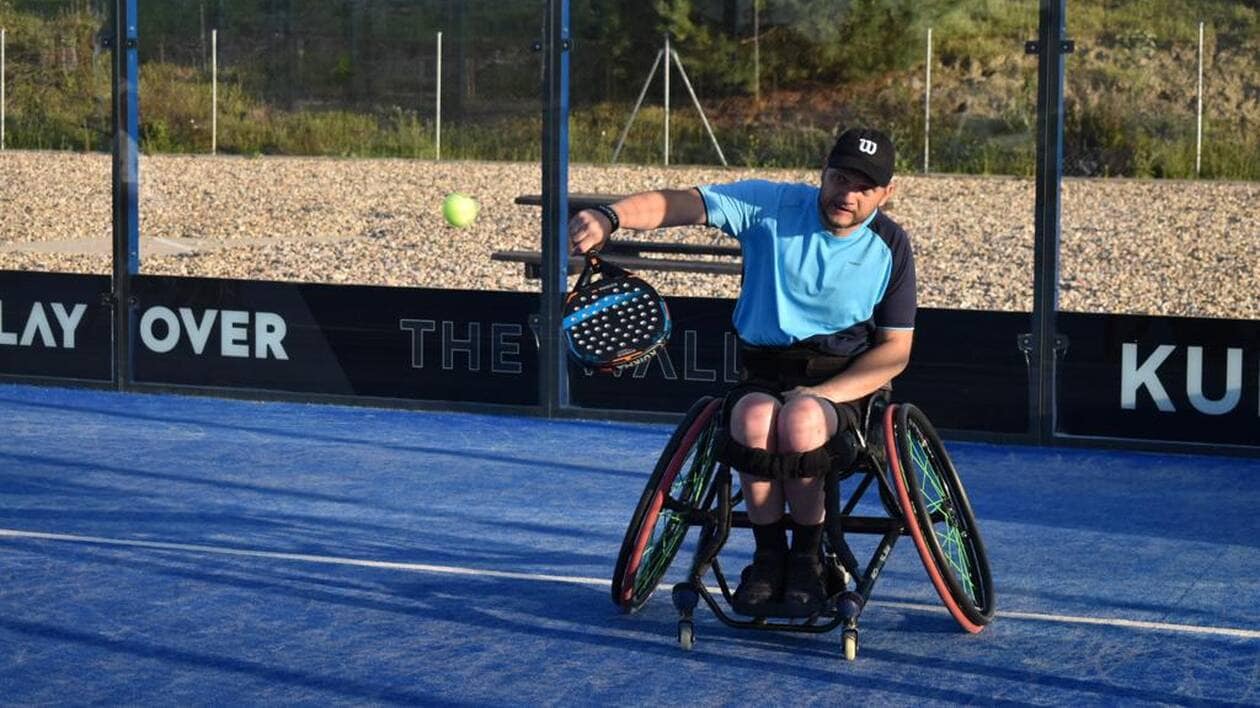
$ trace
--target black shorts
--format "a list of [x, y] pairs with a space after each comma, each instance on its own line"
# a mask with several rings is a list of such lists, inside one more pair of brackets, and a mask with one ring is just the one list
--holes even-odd
[[[812, 386], [825, 382], [845, 370], [852, 362], [854, 358], [826, 354], [810, 347], [765, 348], [743, 345], [741, 349], [740, 383], [728, 391], [726, 400], [728, 420], [731, 409], [738, 400], [748, 393], [761, 392], [782, 401], [782, 393], [798, 386]], [[858, 400], [838, 403], [830, 401], [838, 416], [838, 430], [856, 430], [860, 427], [863, 413], [871, 395]]]
[[[845, 476], [853, 472], [852, 465], [857, 456], [863, 418], [872, 397], [882, 392], [877, 392], [858, 400], [839, 403], [831, 402], [838, 419], [837, 435], [832, 436], [822, 447], [812, 451], [784, 453], [779, 454], [745, 446], [732, 438], [727, 429], [718, 453], [718, 459], [743, 473], [767, 479], [805, 478], [818, 476], [831, 471]], [[744, 347], [740, 383], [727, 392], [724, 417], [729, 420], [731, 409], [740, 398], [751, 393], [765, 393], [783, 402], [782, 393], [798, 386], [813, 386], [824, 382], [845, 370], [853, 358], [833, 356], [803, 347], [772, 349]]]

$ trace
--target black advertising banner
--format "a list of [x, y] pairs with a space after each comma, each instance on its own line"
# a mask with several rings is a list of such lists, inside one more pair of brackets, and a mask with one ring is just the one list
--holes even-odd
[[[136, 383], [371, 398], [519, 405], [538, 405], [538, 348], [529, 323], [539, 307], [536, 294], [136, 276], [131, 287], [136, 306], [133, 373]], [[1059, 367], [1058, 432], [1063, 435], [1187, 443], [1260, 446], [1260, 323], [1251, 321], [1073, 313], [1059, 313], [1056, 328], [1069, 342]], [[1027, 365], [1016, 338], [1029, 330], [1029, 314], [927, 309], [919, 310], [911, 365], [894, 383], [894, 399], [916, 403], [941, 429], [1021, 435], [1029, 429]], [[112, 376], [110, 282], [107, 276], [0, 271], [0, 376], [108, 382]], [[738, 381], [738, 342], [730, 327], [731, 299], [669, 298], [674, 325], [669, 347], [660, 356], [615, 376], [592, 374], [570, 367], [571, 403], [594, 410], [681, 412], [702, 394], [719, 395]]]
[[54, 273], [0, 271], [0, 374], [107, 382], [112, 380], [112, 313], [107, 298], [110, 289], [110, 278], [106, 276]]
[[1058, 330], [1068, 338], [1068, 348], [1059, 369], [1058, 432], [1073, 435], [1216, 444], [1260, 445], [1260, 322], [1236, 320], [1065, 313], [1058, 315]]
[[[1023, 434], [1028, 430], [1028, 383], [1026, 363], [1017, 345], [1017, 335], [1028, 330], [1028, 314], [922, 309], [917, 316], [914, 351], [910, 366], [894, 383], [894, 399], [916, 403], [940, 428]], [[668, 298], [673, 325], [669, 346], [658, 356], [618, 375], [588, 374], [578, 366], [570, 365], [570, 395], [573, 405], [593, 408], [683, 412], [700, 395], [719, 395], [739, 380], [738, 341], [730, 325], [733, 300], [698, 298]]]
[[1029, 431], [1029, 374], [1025, 356], [1019, 347], [1019, 336], [1030, 331], [1031, 317], [1030, 313], [932, 309], [920, 309], [917, 314], [911, 361], [905, 372], [894, 381], [894, 399], [913, 403], [924, 411], [939, 429], [1024, 434]]
[[330, 285], [148, 276], [133, 278], [133, 294], [137, 301], [134, 380], [140, 383], [439, 401], [534, 405], [538, 403], [537, 344], [528, 324], [530, 314], [537, 310], [537, 295], [513, 293]]

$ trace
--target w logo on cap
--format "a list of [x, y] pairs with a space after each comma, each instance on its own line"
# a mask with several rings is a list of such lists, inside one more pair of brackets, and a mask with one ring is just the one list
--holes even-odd
[[895, 147], [887, 135], [877, 130], [862, 128], [849, 128], [840, 135], [828, 156], [826, 166], [831, 168], [859, 173], [869, 179], [872, 184], [881, 186], [888, 185], [893, 175], [895, 159]]

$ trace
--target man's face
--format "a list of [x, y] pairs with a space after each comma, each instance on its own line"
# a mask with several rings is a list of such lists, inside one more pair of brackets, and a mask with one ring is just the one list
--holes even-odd
[[822, 173], [819, 209], [823, 223], [833, 232], [847, 231], [862, 223], [878, 208], [884, 205], [891, 193], [891, 186], [877, 186], [867, 177], [856, 172], [827, 167]]

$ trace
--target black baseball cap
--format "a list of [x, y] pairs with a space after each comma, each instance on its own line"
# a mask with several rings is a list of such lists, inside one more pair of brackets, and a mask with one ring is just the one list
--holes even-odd
[[887, 186], [892, 179], [895, 159], [895, 148], [890, 138], [881, 131], [863, 128], [852, 128], [845, 131], [839, 136], [828, 157], [826, 167], [854, 171], [870, 179], [876, 186]]

